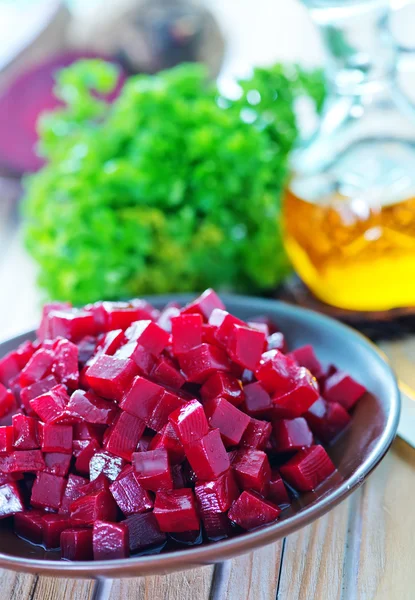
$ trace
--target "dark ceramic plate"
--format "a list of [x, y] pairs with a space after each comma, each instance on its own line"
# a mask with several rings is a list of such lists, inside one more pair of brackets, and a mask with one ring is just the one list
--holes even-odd
[[[92, 562], [71, 562], [59, 561], [59, 554], [47, 553], [40, 548], [31, 546], [14, 535], [7, 520], [0, 524], [0, 567], [51, 575], [71, 577], [107, 577], [138, 576], [156, 573], [165, 573], [211, 563], [217, 563], [283, 537], [308, 524], [330, 510], [362, 484], [386, 453], [394, 438], [399, 420], [400, 404], [398, 387], [392, 370], [375, 346], [355, 331], [325, 316], [276, 301], [234, 296], [223, 296], [229, 310], [244, 319], [260, 314], [267, 315], [276, 321], [286, 336], [290, 349], [311, 342], [322, 361], [334, 363], [348, 372], [367, 387], [369, 393], [364, 396], [355, 408], [351, 425], [329, 451], [338, 471], [314, 492], [305, 494], [282, 514], [280, 520], [274, 524], [219, 542], [156, 555], [138, 556], [120, 560]], [[14, 348], [32, 333], [14, 338], [0, 344], [0, 356]], [[158, 297], [150, 299], [158, 308], [174, 298], [172, 297]], [[175, 296], [175, 300], [184, 303], [189, 300], [190, 296]]]

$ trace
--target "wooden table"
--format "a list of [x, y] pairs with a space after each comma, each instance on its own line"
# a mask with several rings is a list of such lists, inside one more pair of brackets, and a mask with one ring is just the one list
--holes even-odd
[[[415, 450], [398, 438], [391, 450], [365, 485], [339, 506], [313, 524], [281, 541], [250, 554], [238, 557], [225, 565], [222, 571], [222, 588], [214, 594], [214, 584], [218, 574], [218, 567], [208, 566], [171, 575], [110, 581], [103, 586], [91, 580], [54, 579], [2, 571], [0, 577], [1, 600], [109, 600], [223, 600], [269, 600], [277, 598], [283, 600], [310, 599], [412, 600], [415, 596], [415, 513], [413, 509], [415, 494]], [[0, 338], [31, 327], [38, 317], [40, 302], [34, 283], [35, 270], [22, 248], [20, 232], [12, 227], [14, 210], [12, 204], [4, 203], [0, 205], [0, 285]], [[389, 356], [400, 377], [415, 388], [415, 337], [400, 342], [386, 343], [381, 346]]]

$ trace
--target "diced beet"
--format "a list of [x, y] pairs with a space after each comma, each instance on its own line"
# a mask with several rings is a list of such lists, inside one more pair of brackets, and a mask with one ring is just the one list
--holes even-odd
[[6, 454], [12, 452], [13, 447], [14, 435], [13, 426], [2, 426], [0, 429], [0, 454]]
[[124, 332], [122, 329], [116, 329], [107, 332], [99, 343], [97, 348], [99, 353], [106, 354], [111, 356], [124, 344], [126, 340]]
[[13, 445], [15, 449], [28, 450], [40, 448], [39, 432], [38, 427], [38, 421], [34, 418], [19, 414], [15, 414], [12, 419], [13, 439]]
[[271, 411], [273, 404], [270, 396], [260, 382], [254, 382], [244, 386], [245, 399], [244, 408], [249, 415], [256, 416], [266, 416]]
[[305, 345], [290, 352], [289, 356], [295, 359], [298, 364], [308, 369], [316, 378], [320, 378], [323, 372], [322, 366], [320, 362], [316, 356], [313, 347], [310, 345]]
[[215, 513], [201, 509], [201, 517], [207, 538], [212, 541], [217, 541], [232, 536], [232, 527], [229, 519], [226, 513]]
[[93, 336], [86, 336], [80, 340], [77, 344], [78, 350], [78, 361], [81, 368], [85, 366], [85, 365], [91, 358], [94, 354], [96, 350], [97, 343], [97, 339]]
[[109, 434], [104, 445], [105, 449], [113, 454], [126, 460], [130, 461], [132, 454], [135, 450], [144, 431], [145, 427], [145, 423], [141, 419], [130, 414], [122, 410], [114, 423], [110, 428]]
[[[265, 337], [268, 338], [270, 334], [269, 328], [267, 323], [266, 322], [262, 322], [248, 321], [247, 324], [249, 328], [256, 330], [260, 332], [264, 333]], [[264, 342], [264, 350], [266, 350], [265, 346], [267, 345], [265, 340]]]
[[180, 312], [184, 314], [193, 313], [200, 313], [207, 322], [212, 313], [214, 309], [219, 309], [224, 310], [225, 306], [213, 289], [209, 288], [203, 292], [200, 296], [190, 303], [185, 306]]
[[267, 455], [262, 451], [251, 449], [245, 449], [239, 451], [232, 465], [236, 480], [239, 487], [244, 490], [251, 489], [261, 494], [266, 495], [269, 485], [271, 475], [271, 471]]
[[46, 514], [42, 517], [43, 539], [43, 544], [46, 549], [55, 549], [60, 547], [60, 541], [61, 533], [72, 525], [70, 520], [65, 515], [51, 514]]
[[188, 351], [202, 343], [202, 315], [197, 313], [193, 314], [181, 314], [171, 319], [172, 329], [172, 341], [173, 353], [177, 355], [188, 352]]
[[63, 425], [54, 425], [46, 424], [43, 428], [42, 451], [45, 452], [55, 452], [67, 454], [71, 454], [72, 452], [73, 431], [71, 426]]
[[219, 429], [213, 429], [202, 438], [186, 446], [185, 450], [186, 456], [194, 472], [199, 480], [209, 481], [217, 478], [229, 468], [230, 464], [228, 455], [222, 441]]
[[[109, 491], [110, 487], [110, 482], [108, 478], [102, 473], [100, 473], [97, 478], [91, 481], [87, 482], [79, 488], [80, 496], [88, 495], [93, 494], [100, 491]], [[118, 476], [118, 477], [122, 477], [123, 473], [127, 472], [127, 469], [131, 469], [131, 465], [126, 465]]]
[[116, 358], [131, 359], [136, 365], [138, 369], [139, 375], [149, 376], [156, 363], [156, 359], [148, 350], [138, 343], [134, 341], [132, 341], [120, 347], [114, 355]]
[[[316, 380], [307, 369], [303, 367], [299, 367], [293, 380], [293, 387], [288, 391], [282, 394], [275, 393], [272, 398], [274, 406], [274, 415], [277, 408], [283, 411], [288, 411], [292, 417], [297, 417], [305, 413], [318, 398], [319, 394], [318, 385]], [[279, 416], [283, 416], [283, 412]]]
[[188, 489], [178, 489], [180, 490], [161, 491], [157, 491], [153, 513], [156, 518], [161, 531], [168, 532], [174, 532], [197, 531], [200, 529], [200, 523], [197, 511], [195, 499], [193, 491]]
[[34, 399], [30, 400], [30, 405], [32, 409], [40, 418], [40, 419], [46, 423], [51, 423], [60, 416], [65, 409], [69, 398], [64, 385], [57, 385], [49, 391], [42, 395]]
[[164, 393], [164, 388], [159, 385], [140, 376], [134, 377], [134, 379], [130, 387], [123, 397], [120, 406], [126, 412], [141, 419], [147, 424], [148, 424], [159, 399]]
[[285, 507], [290, 505], [290, 499], [287, 490], [283, 481], [281, 477], [278, 472], [273, 471], [271, 477], [269, 485], [269, 489], [267, 497], [268, 500], [281, 507], [281, 506]]
[[220, 346], [220, 344], [216, 338], [217, 326], [209, 324], [210, 323], [203, 323], [202, 326], [202, 343], [206, 343], [218, 346]]
[[157, 323], [161, 328], [170, 333], [172, 329], [171, 319], [179, 315], [180, 311], [179, 307], [174, 304], [167, 304], [161, 312], [157, 321]]
[[280, 508], [274, 504], [262, 498], [257, 494], [250, 491], [244, 491], [234, 503], [228, 513], [229, 519], [244, 529], [249, 530], [268, 524], [276, 520], [281, 512]]
[[74, 500], [78, 499], [82, 494], [79, 490], [87, 481], [85, 478], [76, 475], [70, 474], [68, 478], [67, 485], [65, 489], [64, 495], [59, 510], [59, 514], [69, 515], [70, 511], [70, 506]]
[[129, 557], [129, 536], [127, 527], [123, 522], [118, 524], [101, 521], [96, 521], [93, 527], [93, 552], [94, 560], [101, 560], [125, 558]]
[[69, 311], [54, 310], [49, 313], [48, 318], [48, 327], [51, 340], [60, 337], [73, 341], [77, 341], [88, 335], [95, 335], [97, 330], [93, 314], [86, 311], [73, 309]]
[[113, 455], [107, 451], [101, 451], [95, 453], [92, 457], [89, 464], [90, 480], [92, 481], [98, 477], [101, 472], [113, 482], [121, 472], [125, 465], [125, 460], [120, 457]]
[[120, 329], [118, 328], [125, 330], [133, 323], [140, 320], [149, 320], [156, 321], [159, 317], [159, 311], [152, 306], [149, 302], [141, 299], [133, 299], [130, 303], [120, 302], [106, 302], [102, 303], [107, 316], [106, 321], [107, 330]]
[[185, 379], [179, 371], [174, 365], [171, 360], [165, 357], [161, 357], [152, 370], [151, 375], [154, 380], [173, 389], [179, 390], [185, 383]]
[[264, 353], [255, 372], [256, 377], [263, 385], [266, 390], [272, 393], [276, 391], [281, 393], [288, 391], [292, 388], [292, 379], [295, 372], [294, 369], [298, 368], [293, 360], [277, 350], [271, 350]]
[[92, 525], [98, 520], [113, 521], [117, 521], [117, 506], [110, 492], [104, 490], [80, 497], [70, 504], [70, 515], [75, 525]]
[[[77, 455], [74, 453], [75, 457], [76, 455], [75, 467], [78, 472], [85, 474], [89, 474], [90, 462], [92, 458], [100, 449], [100, 445], [96, 440], [92, 439], [93, 440], [84, 440], [83, 443], [85, 444]], [[74, 444], [75, 447], [75, 441]]]
[[250, 417], [241, 411], [225, 399], [220, 398], [213, 398], [204, 404], [204, 409], [211, 428], [218, 428], [221, 434], [222, 439], [226, 447], [237, 445], [240, 441], [250, 421]]
[[21, 369], [19, 365], [18, 357], [16, 352], [10, 352], [0, 359], [0, 381], [4, 386], [8, 386], [10, 382], [14, 378], [19, 375]]
[[65, 339], [59, 339], [54, 346], [54, 361], [51, 371], [60, 383], [67, 385], [73, 389], [77, 387], [79, 380], [78, 349], [76, 345]]
[[218, 372], [210, 376], [200, 389], [200, 394], [203, 401], [205, 402], [211, 398], [220, 397], [224, 398], [232, 404], [236, 406], [240, 405], [243, 401], [245, 397], [241, 382], [236, 378], [226, 373]]
[[251, 418], [240, 442], [240, 446], [244, 447], [248, 447], [259, 450], [265, 450], [266, 446], [271, 435], [272, 429], [271, 423]]
[[343, 406], [348, 412], [356, 403], [366, 392], [366, 388], [353, 379], [351, 376], [342, 371], [338, 371], [332, 375], [325, 381], [324, 388], [324, 398], [331, 402], [337, 402]]
[[54, 352], [51, 350], [39, 348], [31, 357], [26, 365], [21, 372], [19, 378], [19, 383], [22, 388], [26, 387], [42, 379], [50, 373], [54, 359]]
[[279, 469], [283, 478], [298, 491], [312, 491], [330, 475], [335, 471], [335, 467], [324, 448], [320, 444], [300, 451]]
[[329, 443], [335, 439], [347, 426], [351, 420], [350, 416], [342, 405], [336, 402], [328, 402], [321, 397], [308, 409], [304, 416], [312, 432], [324, 443]]
[[153, 502], [147, 491], [143, 488], [138, 479], [137, 473], [133, 469], [131, 466], [130, 469], [127, 473], [121, 475], [110, 487], [110, 491], [117, 504], [125, 516], [137, 513], [142, 513], [152, 509], [153, 507]]
[[73, 434], [74, 440], [96, 440], [100, 444], [101, 444], [103, 437], [105, 426], [100, 425], [81, 422], [82, 423], [75, 423], [73, 426]]
[[195, 494], [202, 511], [207, 512], [222, 513], [227, 511], [239, 495], [239, 490], [236, 484], [234, 476], [230, 468], [216, 480], [198, 483], [195, 488]]
[[15, 399], [14, 395], [11, 390], [6, 388], [3, 384], [0, 383], [0, 418], [4, 416], [10, 412], [13, 407], [15, 403]]
[[275, 332], [268, 336], [267, 341], [267, 351], [276, 349], [282, 352], [282, 353], [286, 353], [287, 347], [284, 335], [280, 332]]
[[229, 372], [230, 366], [229, 360], [224, 350], [218, 347], [204, 343], [199, 346], [194, 348], [186, 353], [182, 354], [179, 358], [180, 366], [186, 377], [187, 381], [197, 383], [204, 383], [211, 375], [217, 371]]
[[67, 481], [64, 478], [44, 472], [41, 472], [37, 474], [32, 490], [31, 499], [32, 505], [38, 508], [50, 508], [58, 510], [61, 504]]
[[203, 407], [200, 402], [195, 399], [188, 402], [170, 414], [169, 421], [173, 427], [181, 443], [185, 445], [200, 439], [208, 433], [209, 427]]
[[58, 384], [56, 378], [52, 375], [47, 377], [22, 389], [20, 393], [21, 401], [27, 413], [31, 416], [34, 412], [30, 405], [30, 400], [38, 397], [44, 394], [49, 391]]
[[17, 483], [11, 482], [0, 486], [0, 519], [22, 512], [24, 509], [24, 503], [20, 489]]
[[59, 476], [63, 477], [68, 474], [71, 462], [71, 454], [60, 453], [54, 452], [48, 452], [44, 454], [45, 468], [45, 472], [53, 474]]
[[173, 464], [181, 463], [185, 457], [183, 446], [178, 437], [171, 423], [169, 421], [151, 441], [148, 448], [150, 450], [154, 450], [158, 448], [163, 448], [167, 450], [170, 463]]
[[165, 390], [159, 398], [152, 415], [148, 422], [148, 427], [156, 431], [160, 431], [168, 421], [170, 414], [179, 409], [186, 404], [186, 400], [177, 394], [176, 393]]
[[60, 542], [62, 558], [66, 560], [77, 561], [87, 561], [93, 559], [92, 540], [92, 529], [67, 529], [61, 532]]
[[164, 490], [170, 490], [174, 487], [169, 463], [167, 450], [163, 448], [159, 448], [145, 452], [138, 452], [133, 454], [133, 462], [134, 468], [137, 474], [137, 478], [144, 489], [153, 491]]
[[169, 333], [164, 330], [151, 320], [140, 320], [132, 324], [126, 332], [126, 337], [131, 341], [135, 341], [154, 355], [158, 356], [168, 343], [169, 341]]
[[34, 544], [39, 545], [43, 543], [43, 533], [42, 518], [45, 513], [40, 510], [31, 510], [17, 513], [14, 518], [14, 532], [20, 537]]
[[129, 535], [129, 548], [131, 553], [136, 553], [152, 547], [160, 546], [166, 542], [166, 534], [161, 532], [156, 518], [153, 513], [146, 513], [142, 514], [135, 514], [128, 517], [124, 522], [128, 529]]
[[0, 471], [4, 473], [24, 472], [33, 472], [42, 471], [45, 469], [45, 465], [42, 453], [40, 450], [21, 450], [10, 453], [10, 454], [0, 458]]
[[278, 420], [273, 423], [273, 429], [275, 440], [274, 450], [277, 452], [287, 452], [295, 450], [299, 450], [306, 447], [310, 447], [313, 443], [313, 435], [305, 419], [301, 417], [294, 419], [284, 419]]
[[88, 384], [97, 394], [105, 398], [112, 400], [120, 401], [122, 398], [126, 389], [131, 385], [133, 379], [138, 372], [137, 367], [134, 362], [129, 359], [121, 359], [111, 356], [103, 355], [98, 357], [94, 363], [90, 366], [86, 372], [85, 377]]
[[264, 333], [238, 324], [234, 324], [230, 332], [227, 344], [227, 350], [231, 359], [238, 364], [247, 369], [254, 370], [258, 364], [264, 349], [266, 337]]
[[107, 425], [112, 423], [117, 413], [118, 408], [116, 403], [101, 398], [91, 391], [87, 392], [80, 390], [76, 390], [71, 396], [65, 411], [76, 417], [79, 417], [88, 422], [94, 424]]
[[220, 309], [215, 309], [212, 313], [209, 318], [209, 324], [214, 326], [217, 328], [215, 332], [215, 337], [218, 343], [224, 347], [227, 347], [230, 336], [233, 329], [234, 325], [246, 326], [245, 322], [224, 310]]
[[42, 316], [40, 325], [37, 331], [37, 338], [40, 342], [44, 342], [45, 340], [54, 339], [50, 329], [49, 315], [53, 312], [64, 312], [68, 311], [69, 313], [72, 309], [72, 305], [70, 303], [62, 302], [54, 302], [52, 303], [47, 303], [43, 306], [42, 311]]

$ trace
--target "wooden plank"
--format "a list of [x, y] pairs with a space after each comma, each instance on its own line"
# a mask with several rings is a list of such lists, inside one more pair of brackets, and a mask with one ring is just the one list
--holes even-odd
[[[91, 580], [81, 580], [46, 577], [39, 577], [35, 588], [27, 598], [31, 600], [88, 600], [92, 598], [95, 582]], [[18, 600], [26, 600], [24, 595]]]
[[37, 583], [37, 576], [29, 575], [1, 569], [0, 572], [0, 587], [1, 591], [0, 596], [2, 600], [26, 600], [32, 597], [33, 591]]

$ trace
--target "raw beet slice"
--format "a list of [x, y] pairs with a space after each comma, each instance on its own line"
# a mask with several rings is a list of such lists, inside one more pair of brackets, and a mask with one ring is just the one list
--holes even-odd
[[323, 368], [320, 362], [316, 356], [313, 347], [310, 345], [305, 345], [290, 352], [288, 356], [294, 359], [299, 365], [304, 367], [308, 369], [316, 378], [320, 378], [323, 373]]
[[55, 514], [45, 514], [42, 518], [43, 540], [43, 544], [46, 549], [55, 549], [60, 547], [60, 541], [61, 533], [72, 525], [70, 520], [66, 516]]
[[229, 372], [230, 368], [230, 363], [225, 351], [218, 347], [204, 343], [199, 346], [194, 348], [186, 353], [180, 355], [179, 360], [180, 366], [186, 377], [187, 381], [195, 383], [203, 383], [214, 373], [218, 371]]
[[286, 353], [287, 347], [284, 335], [280, 332], [275, 332], [268, 336], [267, 341], [267, 350], [271, 350], [275, 349], [281, 351], [282, 353]]
[[239, 490], [236, 484], [234, 476], [231, 469], [229, 469], [216, 480], [198, 483], [195, 488], [195, 493], [200, 507], [203, 512], [223, 513], [227, 511], [239, 495]]
[[137, 513], [143, 513], [153, 508], [153, 501], [148, 493], [139, 482], [137, 474], [132, 467], [128, 467], [129, 471], [122, 474], [110, 487], [110, 491], [117, 504], [125, 516]]
[[229, 468], [230, 464], [228, 455], [222, 441], [219, 429], [213, 429], [202, 438], [186, 446], [185, 449], [186, 456], [194, 472], [199, 480], [209, 481], [217, 478]]
[[209, 288], [203, 292], [200, 296], [190, 303], [185, 306], [180, 312], [184, 314], [191, 313], [200, 313], [207, 322], [212, 313], [214, 309], [219, 309], [224, 310], [225, 306], [213, 289]]
[[299, 450], [305, 447], [310, 447], [313, 443], [313, 435], [305, 419], [301, 417], [294, 419], [285, 419], [274, 421], [273, 426], [273, 430], [275, 438], [274, 450], [277, 452], [287, 452], [295, 450]]
[[76, 456], [75, 467], [76, 471], [83, 474], [89, 474], [90, 462], [92, 458], [100, 449], [100, 445], [96, 440], [92, 439], [93, 440], [84, 440], [79, 442], [83, 444], [80, 448], [79, 452], [77, 454], [75, 447], [75, 440], [73, 446], [73, 451], [75, 458]]
[[284, 508], [290, 504], [290, 499], [287, 490], [283, 481], [281, 477], [278, 473], [273, 471], [272, 474], [269, 485], [269, 489], [267, 499], [279, 506]]
[[254, 382], [244, 386], [245, 399], [244, 408], [249, 415], [254, 416], [266, 416], [271, 411], [273, 404], [270, 395], [264, 388], [260, 382]]
[[238, 406], [243, 402], [245, 395], [241, 382], [235, 377], [226, 373], [218, 372], [210, 376], [208, 380], [203, 385], [200, 390], [201, 399], [205, 402], [212, 398], [221, 397], [226, 399], [233, 405]]
[[204, 408], [207, 417], [211, 428], [218, 428], [221, 434], [225, 447], [234, 446], [239, 443], [250, 421], [250, 417], [241, 411], [225, 399], [220, 398], [214, 398], [205, 403]]
[[9, 413], [15, 404], [15, 397], [12, 391], [6, 388], [4, 385], [0, 383], [0, 418], [4, 416]]
[[45, 472], [42, 472], [37, 474], [32, 490], [31, 499], [31, 504], [38, 508], [49, 508], [58, 510], [61, 504], [67, 481], [63, 477], [59, 477]]
[[244, 491], [232, 506], [228, 513], [229, 519], [244, 529], [249, 530], [268, 524], [276, 520], [281, 512], [280, 508], [274, 504], [264, 499], [256, 493], [249, 491]]
[[116, 403], [99, 397], [93, 391], [86, 392], [82, 390], [76, 390], [71, 396], [65, 411], [71, 415], [82, 419], [89, 423], [95, 424], [108, 425], [112, 423], [117, 413], [118, 408]]
[[169, 421], [173, 427], [181, 443], [185, 445], [200, 439], [208, 433], [209, 427], [203, 407], [195, 398], [170, 414]]
[[140, 376], [134, 377], [134, 379], [130, 387], [123, 397], [120, 406], [124, 411], [141, 419], [147, 424], [148, 424], [152, 415], [159, 398], [163, 395], [164, 391], [163, 387]]
[[109, 433], [104, 445], [105, 449], [109, 452], [128, 461], [131, 461], [132, 454], [136, 449], [145, 429], [145, 423], [140, 419], [126, 412], [122, 411], [114, 423], [109, 429]]
[[2, 426], [0, 429], [0, 454], [3, 455], [12, 452], [13, 447], [14, 435], [12, 426]]
[[169, 421], [152, 439], [147, 450], [154, 450], [158, 448], [163, 448], [167, 450], [170, 463], [174, 465], [182, 462], [185, 456], [183, 446], [178, 437], [171, 423]]
[[187, 352], [202, 343], [202, 322], [203, 322], [201, 314], [194, 313], [196, 314], [181, 314], [171, 319], [172, 331], [172, 342], [173, 354], [178, 355]]
[[89, 386], [99, 395], [110, 400], [120, 401], [122, 398], [126, 389], [130, 386], [134, 378], [138, 373], [138, 369], [135, 363], [129, 359], [120, 359], [112, 356], [100, 355], [88, 369], [85, 374], [85, 378]]
[[17, 483], [11, 482], [0, 486], [0, 519], [22, 512], [24, 509], [24, 503], [20, 489]]
[[157, 491], [153, 513], [156, 518], [161, 531], [168, 532], [174, 532], [197, 531], [201, 528], [196, 506], [195, 498], [192, 490], [186, 489], [178, 489], [180, 490], [161, 491]]
[[58, 383], [56, 379], [53, 375], [51, 375], [43, 379], [26, 387], [21, 389], [20, 396], [22, 404], [26, 411], [29, 416], [35, 414], [30, 405], [30, 400], [38, 397], [44, 394], [54, 388]]
[[267, 455], [262, 451], [250, 449], [239, 450], [232, 464], [232, 468], [238, 485], [241, 489], [246, 490], [250, 489], [262, 494], [266, 495], [269, 487], [269, 483], [271, 476], [271, 471]]
[[32, 409], [40, 418], [40, 419], [46, 423], [51, 423], [58, 418], [59, 418], [64, 410], [69, 399], [65, 386], [61, 385], [57, 385], [49, 391], [42, 395], [34, 399], [30, 400], [30, 405]]
[[240, 446], [244, 447], [248, 447], [259, 450], [265, 450], [266, 447], [272, 432], [272, 427], [271, 423], [251, 418], [249, 423], [240, 441]]
[[300, 451], [279, 469], [283, 478], [298, 491], [304, 492], [313, 490], [329, 476], [335, 471], [335, 467], [324, 448], [320, 444]]
[[35, 418], [29, 417], [22, 414], [17, 414], [12, 417], [13, 443], [14, 449], [27, 450], [40, 448], [40, 440], [38, 422]]
[[101, 521], [94, 522], [92, 539], [93, 541], [93, 552], [94, 560], [104, 560], [121, 558], [125, 558], [129, 556], [129, 536], [127, 527], [123, 522], [118, 524]]
[[356, 403], [366, 392], [366, 388], [353, 379], [351, 376], [342, 371], [338, 371], [329, 377], [324, 384], [324, 398], [331, 402], [337, 402], [343, 406], [346, 410], [350, 410]]
[[168, 421], [169, 415], [186, 404], [186, 400], [177, 394], [168, 390], [165, 390], [158, 400], [155, 406], [151, 417], [148, 422], [148, 427], [156, 431], [160, 431]]
[[104, 490], [91, 494], [86, 495], [79, 498], [72, 502], [70, 506], [70, 515], [75, 525], [93, 525], [98, 520], [113, 521], [117, 521], [117, 506], [112, 496], [109, 492]]
[[155, 381], [176, 390], [180, 389], [185, 383], [185, 379], [179, 371], [171, 360], [166, 357], [161, 357], [154, 367], [151, 372], [151, 376]]
[[4, 473], [9, 473], [22, 472], [20, 473], [43, 471], [45, 468], [45, 464], [41, 450], [35, 450], [21, 450], [10, 453], [10, 454], [0, 458], [0, 471]]
[[265, 333], [242, 325], [234, 324], [230, 332], [226, 347], [229, 355], [232, 360], [246, 369], [254, 370], [258, 364], [264, 349], [266, 338]]
[[159, 355], [161, 352], [169, 342], [169, 333], [164, 330], [151, 320], [140, 320], [132, 324], [126, 332], [126, 337], [131, 341], [135, 341], [155, 356]]
[[67, 529], [61, 532], [60, 542], [62, 558], [66, 560], [77, 561], [87, 561], [93, 559], [92, 540], [92, 529]]
[[173, 482], [169, 463], [167, 450], [163, 448], [159, 448], [145, 452], [138, 452], [133, 454], [133, 464], [138, 480], [144, 489], [153, 491], [164, 490], [169, 490], [173, 488]]
[[20, 373], [19, 380], [20, 386], [23, 388], [28, 386], [42, 379], [49, 374], [53, 364], [54, 358], [54, 352], [51, 350], [39, 348], [31, 357]]
[[71, 342], [65, 339], [60, 339], [54, 343], [54, 361], [52, 367], [51, 372], [59, 382], [75, 389], [79, 382], [78, 351], [77, 346]]
[[20, 537], [34, 544], [39, 545], [43, 543], [43, 533], [42, 518], [45, 513], [40, 510], [31, 510], [18, 513], [14, 516], [14, 532]]
[[116, 479], [121, 472], [125, 465], [125, 461], [123, 458], [113, 455], [107, 451], [101, 451], [95, 453], [92, 457], [89, 463], [90, 480], [92, 481], [98, 477], [102, 473], [112, 481]]
[[48, 452], [44, 454], [45, 468], [45, 472], [53, 474], [59, 476], [63, 477], [68, 474], [71, 463], [71, 454], [67, 454], [54, 452]]
[[128, 529], [129, 537], [129, 548], [131, 553], [141, 552], [142, 551], [149, 548], [159, 546], [165, 543], [167, 538], [165, 533], [161, 532], [156, 518], [153, 513], [146, 513], [142, 514], [135, 514], [128, 517], [124, 522]]
[[329, 443], [335, 439], [347, 426], [351, 420], [350, 416], [342, 405], [336, 402], [327, 402], [321, 396], [308, 410], [304, 416], [312, 432], [324, 443]]

